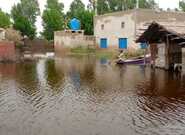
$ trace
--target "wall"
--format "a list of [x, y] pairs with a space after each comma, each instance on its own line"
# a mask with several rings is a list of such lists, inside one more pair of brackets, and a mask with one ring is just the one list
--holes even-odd
[[0, 61], [16, 61], [16, 55], [15, 44], [13, 42], [1, 41], [0, 42]]
[[95, 41], [95, 40], [94, 36], [87, 36], [82, 33], [78, 33], [78, 32], [73, 33], [69, 31], [68, 32], [64, 31], [57, 31], [56, 33], [55, 31], [54, 42], [54, 47], [56, 52], [62, 52], [66, 50], [71, 48], [75, 48], [80, 46], [83, 47], [87, 47], [91, 46], [94, 47]]
[[182, 48], [176, 44], [170, 44], [169, 50], [168, 48], [167, 50], [167, 45], [165, 43], [161, 43], [159, 44], [151, 44], [150, 47], [151, 51], [152, 63], [153, 64], [158, 68], [162, 68], [168, 70], [172, 64], [179, 64], [183, 63], [182, 56]]
[[165, 45], [164, 43], [160, 43], [162, 44], [157, 44], [157, 53], [158, 51], [155, 62], [155, 66], [159, 68], [165, 68], [166, 64], [166, 56], [165, 58], [166, 52], [165, 54], [166, 50]]
[[[94, 19], [94, 34], [96, 37], [96, 43], [99, 47], [100, 45], [100, 39], [103, 38], [107, 38], [108, 40], [108, 47], [110, 48], [119, 49], [119, 41], [118, 43], [119, 38], [128, 38], [128, 47], [129, 49], [138, 48], [138, 47], [134, 41], [135, 33], [135, 26], [134, 15], [132, 11], [127, 11], [123, 12], [118, 12], [110, 14], [97, 16]], [[121, 27], [122, 22], [126, 23], [125, 24], [124, 28]], [[104, 29], [103, 30], [101, 29], [102, 25], [104, 25]]]
[[0, 41], [4, 40], [5, 38], [5, 30], [1, 28], [0, 29]]
[[23, 44], [22, 40], [23, 38], [21, 34], [22, 33], [18, 31], [13, 29], [14, 28], [7, 28], [5, 34], [5, 39], [8, 41], [12, 41], [16, 43], [17, 44]]
[[53, 42], [50, 42], [44, 39], [35, 39], [31, 40], [29, 39], [25, 39], [25, 41], [24, 41], [27, 48], [25, 49], [28, 49], [24, 51], [31, 51], [33, 53], [41, 53], [52, 52], [54, 51], [54, 47]]

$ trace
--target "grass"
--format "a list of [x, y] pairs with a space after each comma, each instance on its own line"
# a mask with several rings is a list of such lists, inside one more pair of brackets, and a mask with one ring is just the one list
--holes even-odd
[[140, 50], [142, 49], [136, 51], [130, 52], [125, 52], [124, 54], [124, 58], [129, 59], [129, 58], [138, 57], [144, 55], [144, 50]]
[[91, 48], [78, 47], [76, 48], [72, 48], [70, 51], [71, 53], [76, 54], [84, 54], [95, 53], [96, 50]]
[[[119, 52], [114, 50], [97, 50], [92, 48], [76, 47], [77, 48], [72, 48], [70, 51], [69, 55], [76, 56], [90, 55], [88, 54], [94, 55], [98, 58], [105, 58], [112, 59], [116, 59], [117, 55], [118, 57]], [[127, 59], [134, 57], [136, 57], [140, 56], [144, 54], [144, 50], [139, 50], [135, 51], [131, 51], [133, 52], [129, 51], [125, 52], [123, 57]]]
[[101, 57], [106, 58], [112, 58], [113, 57], [115, 53], [112, 51], [108, 51], [98, 50], [91, 48], [77, 47], [78, 48], [73, 48], [70, 50], [70, 54], [69, 55], [75, 56], [90, 55], [88, 54], [94, 55], [98, 58], [103, 58]]

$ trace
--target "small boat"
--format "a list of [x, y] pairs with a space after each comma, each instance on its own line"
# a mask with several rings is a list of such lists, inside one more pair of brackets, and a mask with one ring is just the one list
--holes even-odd
[[150, 55], [147, 55], [146, 58], [142, 57], [135, 58], [126, 60], [119, 60], [115, 63], [119, 65], [128, 64], [140, 64], [138, 65], [143, 64], [146, 62], [146, 63], [150, 63], [150, 57], [151, 59]]

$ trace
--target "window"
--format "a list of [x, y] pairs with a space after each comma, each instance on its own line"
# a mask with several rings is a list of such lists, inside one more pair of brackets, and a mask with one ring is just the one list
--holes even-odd
[[121, 22], [121, 28], [124, 28], [125, 26], [125, 22]]
[[101, 25], [101, 30], [104, 30], [104, 24]]

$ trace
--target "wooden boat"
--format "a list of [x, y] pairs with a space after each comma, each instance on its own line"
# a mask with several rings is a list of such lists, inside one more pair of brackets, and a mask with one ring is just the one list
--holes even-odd
[[128, 64], [140, 64], [138, 65], [143, 64], [146, 62], [146, 63], [150, 63], [150, 58], [151, 58], [148, 54], [148, 56], [145, 57], [147, 58], [142, 57], [134, 58], [126, 60], [119, 60], [115, 63], [119, 65]]

